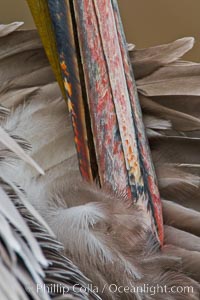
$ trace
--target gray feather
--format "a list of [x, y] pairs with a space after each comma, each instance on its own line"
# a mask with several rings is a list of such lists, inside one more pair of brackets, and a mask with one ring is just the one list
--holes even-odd
[[177, 60], [181, 57], [193, 47], [194, 43], [194, 38], [183, 38], [169, 44], [152, 47], [145, 49], [139, 49], [141, 50], [134, 49], [134, 51], [130, 52], [130, 56], [136, 78], [137, 79], [144, 77], [150, 74], [160, 68]]

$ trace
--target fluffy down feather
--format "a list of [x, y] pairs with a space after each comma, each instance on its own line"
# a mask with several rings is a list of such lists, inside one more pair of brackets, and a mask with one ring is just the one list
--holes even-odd
[[[27, 200], [27, 194], [15, 183], [18, 181], [12, 182], [7, 175], [7, 181], [2, 178], [5, 170], [9, 170], [10, 174], [18, 169], [17, 166], [24, 161], [26, 169], [27, 163], [31, 166], [33, 170], [41, 173], [41, 169], [26, 152], [31, 149], [30, 144], [17, 136], [10, 136], [1, 126], [5, 124], [9, 114], [9, 111], [3, 107], [0, 107], [0, 114], [1, 118], [0, 129], [0, 172], [2, 176], [0, 176], [0, 280], [0, 296], [2, 300], [26, 300], [31, 299], [35, 300], [66, 299], [73, 300], [80, 299], [85, 300], [100, 299], [90, 288], [91, 283], [70, 260], [63, 256], [63, 247], [57, 240], [50, 228], [44, 220]], [[76, 290], [73, 289], [76, 285]]]

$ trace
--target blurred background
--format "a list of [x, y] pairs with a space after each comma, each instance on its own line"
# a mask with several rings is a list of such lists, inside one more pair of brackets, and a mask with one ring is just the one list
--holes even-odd
[[[128, 42], [132, 42], [137, 45], [138, 48], [146, 47], [163, 43], [167, 43], [181, 37], [188, 36], [194, 36], [196, 39], [196, 43], [194, 48], [187, 56], [188, 59], [200, 62], [200, 0], [118, 0], [127, 40]], [[14, 21], [25, 21], [25, 28], [34, 28], [34, 24], [25, 0], [0, 0], [0, 23], [6, 23]]]

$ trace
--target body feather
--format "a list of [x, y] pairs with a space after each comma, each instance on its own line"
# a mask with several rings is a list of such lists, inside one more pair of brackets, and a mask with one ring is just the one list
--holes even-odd
[[[193, 46], [193, 39], [189, 38], [179, 40], [171, 44], [143, 50], [132, 50], [131, 57], [138, 80], [137, 83], [146, 120], [147, 131], [157, 172], [162, 195], [167, 199], [179, 203], [174, 205], [177, 211], [182, 200], [183, 208], [177, 218], [169, 202], [164, 202], [164, 213], [166, 225], [166, 244], [161, 250], [157, 243], [143, 212], [138, 206], [130, 202], [123, 192], [114, 194], [107, 190], [101, 190], [94, 185], [89, 185], [80, 179], [70, 119], [67, 109], [46, 59], [42, 60], [44, 53], [40, 42], [34, 31], [26, 33], [14, 32], [3, 38], [5, 44], [0, 52], [0, 66], [4, 59], [15, 60], [21, 52], [29, 54], [37, 48], [38, 55], [31, 57], [30, 70], [23, 66], [21, 74], [19, 65], [16, 76], [1, 78], [0, 104], [10, 108], [12, 112], [2, 123], [2, 127], [11, 135], [17, 135], [29, 141], [32, 146], [32, 156], [45, 171], [45, 176], [40, 176], [23, 162], [15, 162], [12, 169], [3, 164], [0, 169], [0, 175], [5, 182], [16, 182], [25, 193], [27, 199], [38, 211], [64, 246], [63, 254], [74, 262], [83, 273], [91, 279], [94, 286], [99, 287], [99, 293], [103, 299], [173, 299], [199, 299], [199, 273], [195, 264], [199, 259], [198, 214], [195, 210], [198, 204], [194, 196], [199, 187], [198, 158], [199, 137], [198, 133], [199, 123], [196, 117], [197, 113], [182, 112], [170, 105], [162, 104], [158, 96], [172, 95], [174, 97], [180, 93], [174, 93], [177, 80], [183, 77], [189, 82], [192, 76], [181, 75], [186, 65], [182, 68], [175, 62]], [[125, 293], [110, 293], [109, 285], [139, 287], [145, 283], [150, 285], [183, 286], [194, 286], [194, 293], [168, 294], [159, 293], [155, 295], [139, 292]], [[53, 248], [48, 259], [54, 262], [50, 272], [45, 272], [47, 282], [57, 282], [60, 277], [62, 282], [69, 284], [65, 270], [54, 273], [58, 265], [63, 267], [63, 260], [54, 249], [55, 243], [44, 230], [43, 235], [39, 234], [44, 253], [49, 254], [49, 244], [45, 242], [50, 239]], [[156, 79], [160, 68], [168, 69], [166, 79], [162, 69], [163, 83]], [[195, 72], [195, 80], [183, 95], [198, 95], [190, 91], [198, 78]], [[177, 76], [169, 87], [164, 86], [170, 79], [171, 70]], [[188, 191], [182, 196], [188, 185], [194, 193], [192, 200], [188, 198]], [[88, 299], [90, 291], [84, 295], [75, 295], [71, 293], [72, 298]], [[195, 132], [193, 137], [187, 136], [188, 129]], [[194, 68], [188, 63], [192, 75]], [[25, 219], [28, 213], [22, 209]], [[189, 252], [193, 256], [188, 263]], [[185, 236], [188, 244], [183, 245]], [[81, 276], [81, 282], [88, 282]], [[167, 64], [172, 64], [173, 68], [168, 68]], [[75, 274], [72, 282], [77, 282]], [[36, 223], [31, 221], [29, 227]], [[185, 216], [189, 217], [184, 224]], [[38, 227], [32, 230], [38, 232]], [[193, 222], [189, 223], [193, 215]], [[93, 293], [90, 297], [97, 297]], [[67, 264], [66, 269], [72, 266]]]

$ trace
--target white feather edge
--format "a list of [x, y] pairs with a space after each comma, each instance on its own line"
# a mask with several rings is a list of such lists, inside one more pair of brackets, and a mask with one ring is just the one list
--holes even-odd
[[0, 37], [2, 37], [6, 36], [11, 33], [18, 29], [20, 27], [25, 23], [23, 22], [13, 22], [9, 24], [0, 24]]
[[28, 155], [25, 152], [9, 135], [9, 134], [5, 132], [5, 131], [1, 126], [0, 129], [0, 142], [1, 142], [9, 149], [17, 155], [17, 156], [30, 165], [35, 169], [42, 175], [46, 174], [45, 173], [41, 167]]

